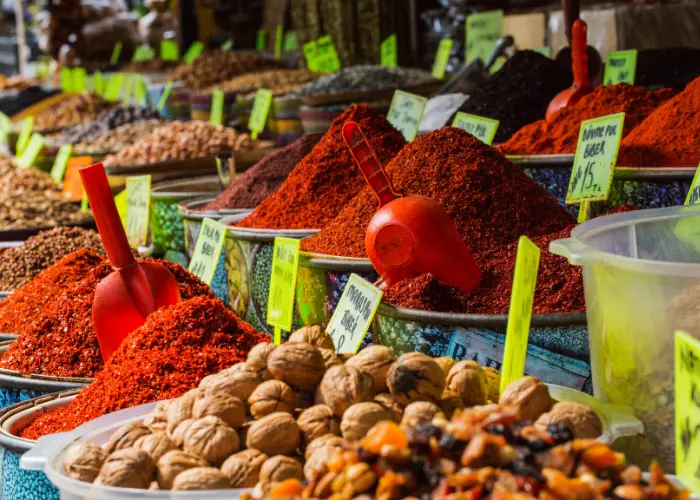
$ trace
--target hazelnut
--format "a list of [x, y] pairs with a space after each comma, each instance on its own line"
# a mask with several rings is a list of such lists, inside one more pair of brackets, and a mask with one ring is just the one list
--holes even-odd
[[151, 434], [150, 429], [145, 426], [142, 422], [133, 422], [119, 428], [110, 438], [104, 447], [108, 454], [120, 449], [133, 447], [135, 443], [140, 437]]
[[308, 460], [313, 453], [318, 450], [326, 447], [331, 448], [341, 448], [345, 443], [344, 439], [338, 435], [328, 434], [315, 439], [308, 444], [305, 450], [305, 458]]
[[239, 449], [239, 437], [235, 430], [218, 417], [212, 416], [208, 416], [196, 420], [190, 425], [185, 434], [183, 445], [183, 450], [187, 453], [202, 457], [208, 462], [213, 465], [220, 465], [226, 458]]
[[244, 403], [238, 398], [225, 393], [210, 393], [195, 402], [193, 407], [192, 416], [195, 420], [208, 416], [214, 416], [218, 417], [235, 429], [240, 428], [244, 421], [246, 416], [246, 408]]
[[90, 442], [83, 442], [72, 445], [67, 451], [64, 458], [64, 467], [65, 475], [73, 479], [85, 482], [93, 482], [97, 476], [108, 454], [101, 446]]
[[144, 436], [138, 439], [135, 444], [135, 447], [147, 452], [151, 457], [154, 463], [155, 464], [167, 452], [177, 448], [173, 441], [168, 436], [166, 433], [161, 431]]
[[321, 404], [313, 406], [303, 411], [299, 417], [297, 423], [303, 435], [304, 444], [308, 444], [316, 438], [328, 434], [340, 435], [340, 422], [329, 407]]
[[299, 342], [287, 342], [270, 353], [267, 359], [267, 369], [273, 377], [290, 385], [306, 391], [313, 391], [322, 378], [325, 371], [325, 364], [321, 354], [317, 348], [307, 343]]
[[279, 412], [283, 412], [292, 413], [297, 406], [297, 397], [293, 390], [284, 382], [277, 380], [269, 380], [259, 385], [253, 392], [248, 400], [251, 414], [256, 420], [272, 413]]
[[299, 446], [301, 433], [297, 424], [293, 417], [289, 413], [277, 412], [268, 415], [252, 423], [247, 433], [246, 442], [248, 448], [254, 448], [270, 456], [278, 454], [288, 454], [293, 452]]
[[390, 368], [387, 377], [387, 385], [392, 396], [402, 405], [406, 405], [413, 401], [429, 401], [438, 402], [441, 398], [445, 383], [445, 377], [441, 368], [433, 359], [426, 355], [414, 352], [402, 355]]
[[186, 470], [197, 467], [205, 467], [209, 465], [203, 458], [189, 454], [179, 450], [172, 450], [163, 455], [157, 463], [156, 468], [156, 479], [161, 490], [170, 490], [174, 480], [180, 473]]
[[253, 347], [248, 354], [246, 364], [249, 370], [255, 372], [262, 381], [271, 380], [272, 376], [267, 369], [267, 359], [270, 353], [277, 347], [271, 343], [261, 343]]
[[536, 428], [546, 431], [549, 424], [564, 423], [569, 427], [577, 439], [598, 438], [602, 433], [602, 422], [596, 413], [590, 408], [582, 404], [571, 402], [558, 402], [553, 405], [549, 412], [542, 414], [535, 423]]
[[387, 384], [386, 380], [389, 369], [395, 360], [392, 351], [388, 347], [379, 345], [373, 345], [367, 347], [351, 358], [346, 362], [346, 366], [351, 366], [366, 372], [372, 376], [375, 392], [382, 392], [387, 390]]
[[324, 363], [326, 370], [330, 367], [343, 364], [340, 358], [338, 357], [333, 349], [318, 348], [319, 351], [324, 359]]
[[504, 406], [517, 406], [520, 418], [524, 420], [534, 421], [551, 408], [553, 403], [547, 387], [542, 381], [535, 377], [531, 376], [525, 376], [508, 384], [499, 399], [499, 405]]
[[231, 371], [227, 373], [221, 372], [218, 377], [210, 386], [207, 390], [207, 394], [225, 393], [238, 398], [242, 401], [247, 401], [254, 390], [262, 381], [258, 374], [246, 369], [238, 369], [235, 371]]
[[289, 479], [296, 479], [303, 480], [303, 475], [302, 466], [298, 461], [293, 458], [281, 455], [277, 455], [272, 457], [265, 461], [261, 468], [259, 479], [261, 482], [270, 484], [283, 481]]
[[149, 488], [154, 472], [154, 464], [151, 458], [145, 451], [135, 448], [125, 448], [114, 451], [106, 458], [98, 475], [95, 480], [95, 484], [106, 486], [112, 486], [126, 488], [130, 488], [145, 489]]
[[172, 485], [172, 491], [218, 490], [221, 489], [227, 489], [231, 488], [228, 478], [219, 470], [213, 467], [196, 467], [184, 471], [177, 475]]
[[335, 351], [335, 347], [332, 338], [321, 326], [315, 325], [313, 326], [306, 326], [299, 329], [291, 334], [287, 342], [300, 342], [309, 344], [318, 348], [323, 348]]
[[356, 403], [369, 401], [373, 398], [374, 392], [372, 378], [368, 373], [345, 365], [338, 365], [330, 368], [324, 375], [320, 385], [320, 392], [323, 400], [333, 411], [335, 415], [341, 417], [350, 406]]
[[401, 422], [402, 426], [414, 426], [419, 423], [430, 423], [436, 415], [441, 411], [437, 405], [433, 403], [425, 401], [419, 401], [408, 404], [404, 410], [403, 418]]
[[263, 464], [269, 457], [258, 450], [250, 448], [232, 455], [225, 461], [221, 467], [221, 471], [228, 477], [233, 488], [246, 488], [253, 487], [257, 484], [261, 468]]
[[356, 441], [362, 439], [373, 426], [380, 421], [391, 420], [391, 414], [378, 404], [373, 402], [364, 402], [351, 405], [345, 412], [342, 418], [341, 425], [341, 432], [344, 438], [349, 441]]
[[451, 368], [447, 376], [446, 385], [446, 390], [452, 394], [461, 397], [465, 407], [469, 407], [479, 405], [486, 403], [487, 388], [486, 375], [480, 365], [474, 361], [468, 360], [464, 360], [457, 363]]
[[380, 405], [389, 412], [394, 422], [399, 423], [402, 419], [404, 410], [403, 406], [398, 403], [391, 395], [390, 393], [386, 392], [375, 395], [374, 402]]

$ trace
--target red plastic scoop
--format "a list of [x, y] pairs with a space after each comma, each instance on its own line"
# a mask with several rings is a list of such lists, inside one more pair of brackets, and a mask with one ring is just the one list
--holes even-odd
[[93, 305], [93, 322], [104, 361], [108, 361], [127, 335], [144, 323], [149, 314], [161, 307], [179, 302], [180, 298], [178, 283], [170, 271], [161, 264], [153, 262], [137, 262], [132, 254], [129, 243], [112, 196], [105, 171], [101, 163], [80, 169], [81, 178], [91, 206], [102, 241], [114, 271], [99, 283], [96, 289]]
[[573, 23], [572, 34], [572, 68], [574, 79], [573, 86], [560, 92], [550, 103], [546, 113], [546, 118], [549, 119], [560, 109], [578, 102], [582, 97], [591, 92], [591, 88], [589, 80], [588, 69], [587, 36], [587, 24], [582, 20], [578, 19]]
[[351, 121], [344, 124], [342, 134], [360, 170], [379, 200], [379, 209], [370, 222], [366, 233], [365, 246], [371, 262], [381, 277], [380, 287], [390, 286], [402, 280], [411, 278], [430, 272], [441, 281], [466, 292], [475, 287], [481, 279], [480, 271], [470, 251], [464, 243], [451, 218], [438, 202], [430, 198], [418, 195], [401, 196], [395, 193], [384, 170], [358, 124]]

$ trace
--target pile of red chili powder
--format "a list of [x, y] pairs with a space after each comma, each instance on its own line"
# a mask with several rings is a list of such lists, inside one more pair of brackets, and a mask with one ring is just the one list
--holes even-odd
[[[573, 219], [548, 192], [497, 151], [461, 129], [447, 127], [419, 137], [409, 144], [385, 167], [396, 191], [402, 194], [420, 194], [437, 200], [448, 212], [471, 252], [480, 253], [516, 241], [521, 235], [536, 236], [560, 230], [574, 223]], [[364, 240], [367, 227], [378, 206], [377, 198], [367, 186], [328, 224], [317, 234], [302, 241], [302, 249], [310, 252], [351, 257], [366, 257]]]
[[345, 204], [353, 198], [366, 184], [341, 135], [342, 126], [348, 121], [355, 121], [360, 125], [379, 158], [384, 164], [392, 159], [406, 143], [403, 137], [382, 115], [362, 103], [350, 107], [333, 121], [329, 130], [311, 152], [294, 169], [279, 189], [264, 200], [251, 215], [241, 221], [238, 226], [256, 228], [283, 229], [317, 229], [322, 227], [336, 216]]
[[499, 146], [499, 150], [505, 154], [574, 154], [578, 140], [580, 125], [582, 121], [616, 113], [625, 112], [623, 136], [628, 134], [660, 105], [675, 95], [675, 90], [663, 89], [652, 91], [642, 87], [622, 83], [609, 86], [599, 86], [575, 104], [562, 109], [548, 120], [540, 120], [522, 128], [507, 141]]
[[21, 437], [35, 439], [47, 434], [68, 431], [90, 420], [114, 411], [150, 402], [177, 397], [197, 386], [203, 378], [244, 360], [249, 350], [257, 344], [266, 341], [267, 337], [256, 332], [252, 326], [240, 319], [219, 300], [206, 297], [197, 297], [161, 309], [151, 315], [143, 326], [131, 333], [96, 377], [92, 384], [83, 390], [69, 406], [43, 415], [22, 431]]
[[[112, 266], [104, 260], [88, 272], [84, 279], [63, 291], [47, 302], [40, 313], [32, 316], [19, 337], [0, 357], [0, 368], [19, 371], [24, 374], [39, 374], [64, 377], [93, 377], [104, 365], [92, 321], [92, 306], [95, 289], [99, 282], [112, 272]], [[172, 272], [179, 285], [182, 300], [198, 296], [214, 296], [206, 284], [180, 266], [165, 260], [157, 260]]]

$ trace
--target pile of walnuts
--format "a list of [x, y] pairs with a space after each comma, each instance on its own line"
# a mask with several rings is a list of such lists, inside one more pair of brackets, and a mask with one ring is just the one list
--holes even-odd
[[[333, 453], [347, 442], [359, 441], [377, 422], [389, 420], [408, 426], [431, 421], [437, 416], [449, 418], [456, 409], [497, 402], [500, 375], [496, 370], [482, 367], [472, 361], [456, 362], [448, 357], [435, 359], [419, 353], [409, 353], [395, 359], [390, 349], [383, 346], [370, 346], [354, 356], [336, 355], [331, 338], [320, 326], [298, 329], [284, 345], [260, 344], [251, 349], [246, 361], [203, 379], [198, 387], [176, 399], [160, 402], [145, 420], [129, 424], [118, 430], [104, 447], [88, 442], [76, 444], [66, 453], [64, 464], [66, 476], [105, 486], [168, 490], [204, 490], [254, 487], [263, 495], [273, 484], [289, 479], [310, 479], [325, 472]], [[534, 388], [526, 384], [505, 392], [506, 403], [517, 405], [537, 418], [546, 412], [548, 423], [557, 420], [546, 386], [534, 378]]]

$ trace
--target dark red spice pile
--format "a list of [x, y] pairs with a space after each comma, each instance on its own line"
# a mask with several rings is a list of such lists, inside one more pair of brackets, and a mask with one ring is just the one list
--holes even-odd
[[206, 297], [196, 297], [161, 309], [151, 315], [143, 326], [131, 333], [96, 377], [92, 384], [83, 390], [69, 406], [43, 415], [22, 431], [21, 436], [28, 439], [36, 439], [47, 434], [68, 431], [90, 420], [114, 411], [150, 402], [178, 397], [198, 385], [203, 378], [245, 360], [248, 351], [255, 345], [267, 340], [266, 336], [255, 332], [252, 326], [240, 319], [219, 300]]
[[330, 222], [340, 211], [366, 184], [341, 135], [341, 129], [345, 122], [353, 120], [360, 125], [380, 160], [385, 163], [392, 159], [405, 144], [403, 136], [381, 115], [362, 103], [350, 107], [332, 122], [330, 129], [313, 149], [294, 169], [279, 189], [264, 200], [251, 215], [241, 221], [238, 226], [256, 228], [283, 229], [318, 229]]
[[[47, 302], [40, 314], [33, 315], [22, 331], [20, 336], [0, 358], [0, 368], [15, 370], [25, 374], [39, 374], [66, 377], [93, 377], [104, 365], [96, 335], [92, 323], [92, 306], [95, 289], [99, 282], [112, 272], [111, 264], [103, 260], [88, 273], [83, 280], [66, 289], [52, 300]], [[206, 284], [177, 264], [163, 260], [157, 260], [171, 271], [179, 284], [182, 300], [202, 295], [213, 297], [213, 293]]]

